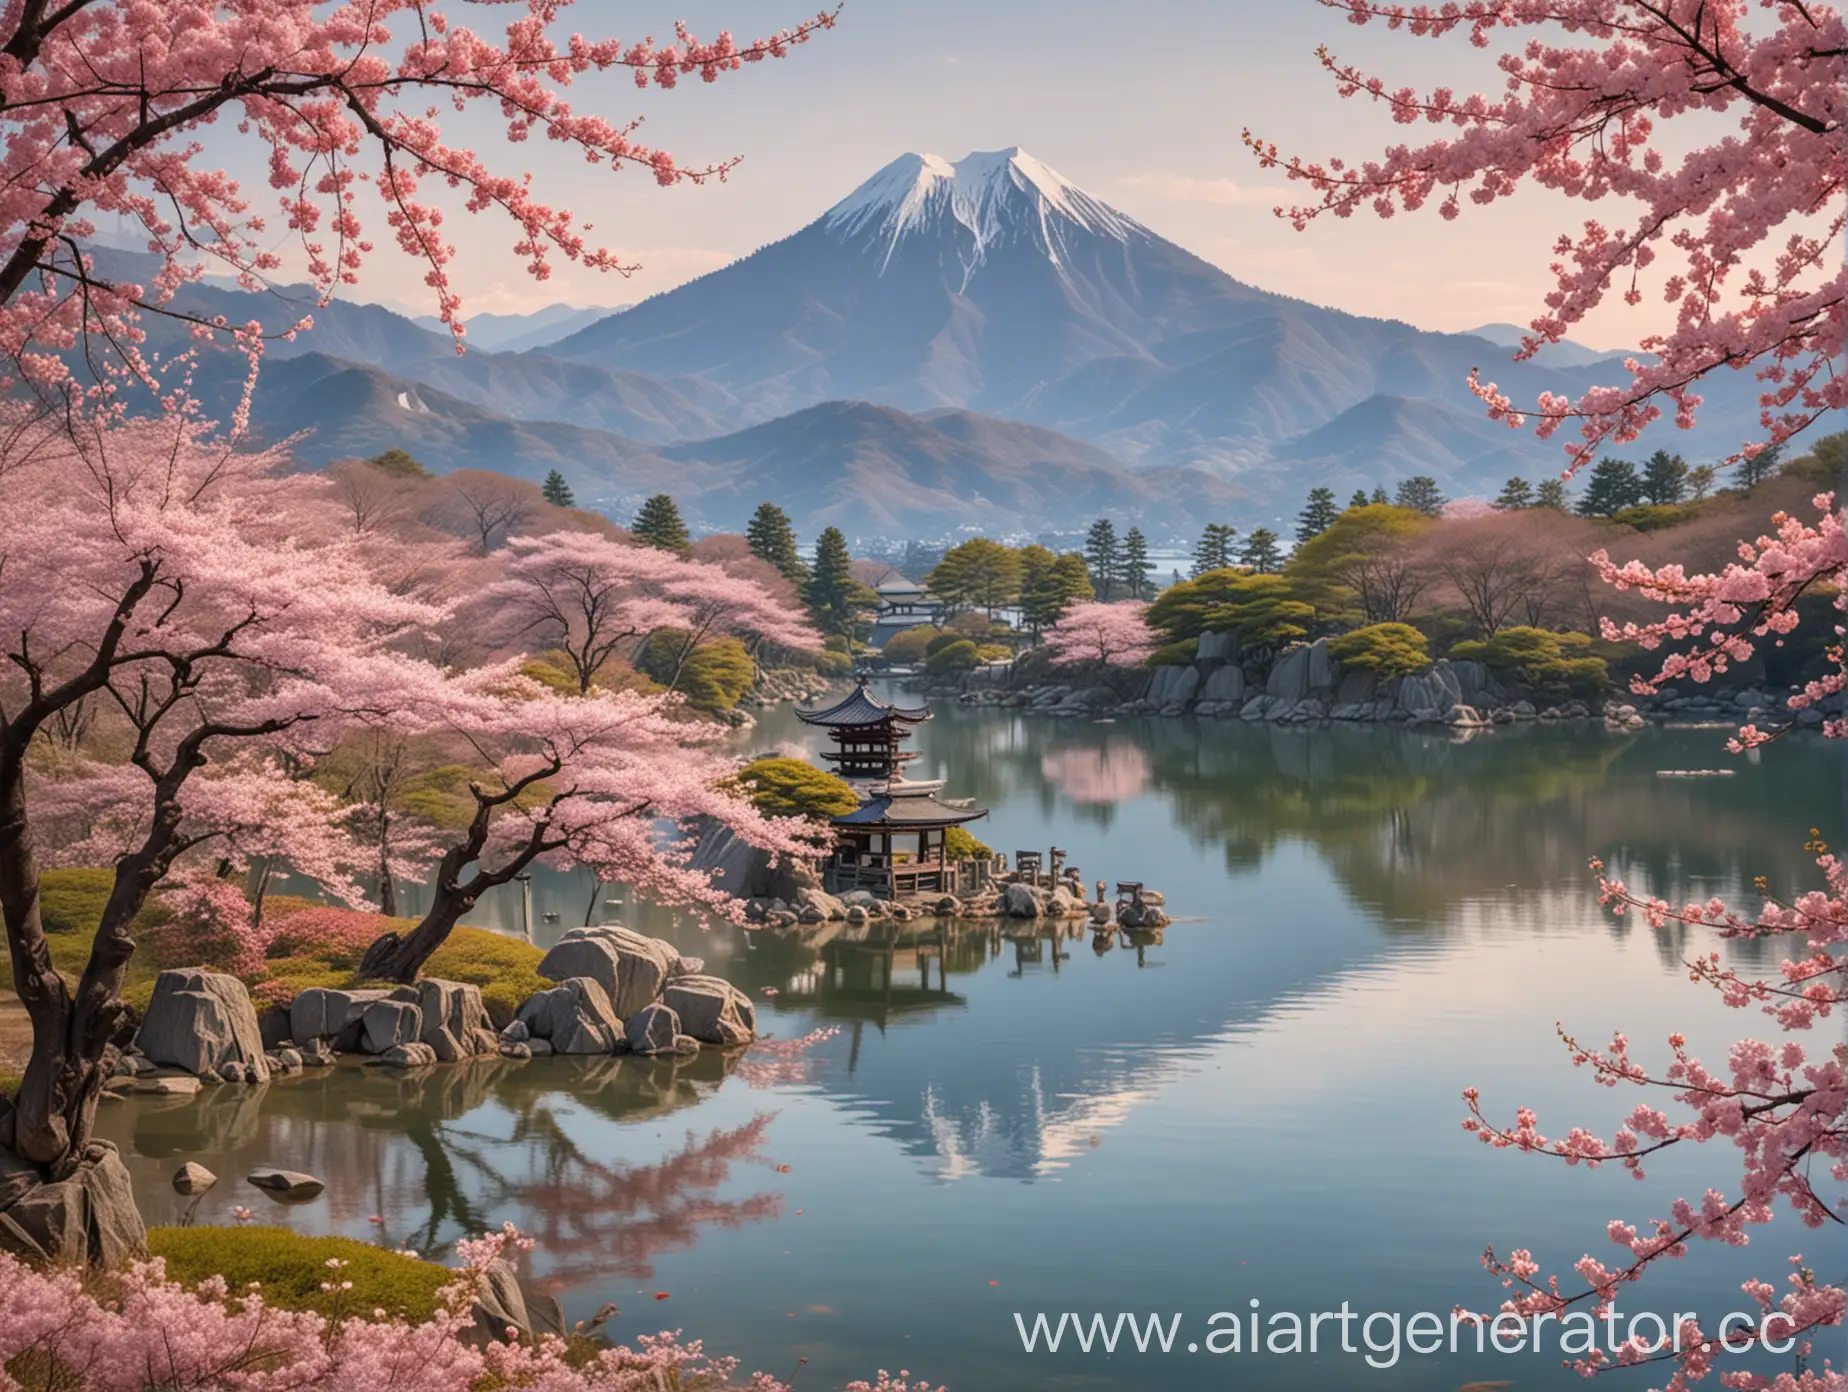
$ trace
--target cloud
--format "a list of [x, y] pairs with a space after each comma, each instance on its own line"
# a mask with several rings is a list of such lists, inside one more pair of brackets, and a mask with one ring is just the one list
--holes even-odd
[[1148, 192], [1178, 202], [1220, 205], [1245, 205], [1271, 207], [1288, 200], [1282, 190], [1241, 185], [1227, 178], [1206, 178], [1170, 172], [1155, 171], [1131, 175], [1119, 181], [1125, 186]]

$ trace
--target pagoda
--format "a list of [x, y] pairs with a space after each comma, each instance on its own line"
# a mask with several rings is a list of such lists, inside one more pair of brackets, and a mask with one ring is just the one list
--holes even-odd
[[795, 711], [801, 722], [828, 729], [833, 746], [822, 755], [862, 799], [857, 809], [832, 818], [838, 841], [824, 868], [824, 887], [834, 894], [863, 889], [885, 899], [954, 892], [957, 877], [947, 852], [948, 829], [987, 816], [985, 809], [938, 800], [943, 780], [910, 780], [902, 770], [917, 754], [901, 748], [915, 726], [932, 718], [927, 707], [905, 708], [883, 702], [871, 694], [863, 677], [850, 694], [829, 708]]

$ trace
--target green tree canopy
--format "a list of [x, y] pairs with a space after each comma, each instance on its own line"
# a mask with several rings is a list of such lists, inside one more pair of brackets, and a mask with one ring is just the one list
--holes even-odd
[[1254, 571], [1267, 573], [1281, 571], [1284, 559], [1279, 539], [1276, 533], [1265, 527], [1257, 527], [1249, 534], [1240, 556], [1240, 564]]
[[881, 654], [887, 661], [906, 664], [922, 661], [927, 655], [929, 643], [940, 635], [941, 630], [928, 624], [922, 624], [901, 631], [891, 636], [884, 644]]
[[574, 495], [563, 475], [558, 469], [552, 469], [548, 474], [541, 488], [541, 495], [548, 504], [563, 508], [572, 508], [576, 506]]
[[1441, 492], [1435, 479], [1429, 476], [1413, 476], [1401, 481], [1398, 486], [1393, 499], [1396, 506], [1420, 512], [1430, 516], [1440, 516], [1447, 502]]
[[1323, 486], [1311, 489], [1304, 509], [1298, 516], [1296, 535], [1298, 542], [1305, 542], [1325, 531], [1340, 514], [1333, 489]]
[[1023, 626], [1035, 637], [1054, 625], [1072, 604], [1092, 599], [1093, 591], [1089, 570], [1083, 557], [1075, 552], [1054, 557], [1048, 566], [1029, 561], [1022, 589], [1021, 607]]
[[1734, 467], [1734, 477], [1738, 487], [1749, 495], [1761, 484], [1779, 472], [1783, 449], [1782, 445], [1769, 445], [1754, 456], [1742, 457]]
[[832, 773], [815, 767], [800, 759], [778, 756], [767, 756], [750, 761], [736, 776], [735, 783], [747, 792], [754, 805], [768, 816], [827, 819], [853, 811], [860, 805], [860, 799], [849, 784]]
[[1132, 525], [1124, 535], [1121, 554], [1120, 585], [1123, 593], [1135, 600], [1147, 600], [1153, 589], [1150, 577], [1155, 565], [1150, 561], [1147, 541], [1139, 529]]
[[1233, 544], [1238, 528], [1222, 523], [1207, 523], [1193, 553], [1191, 576], [1197, 577], [1209, 571], [1229, 567], [1235, 563]]
[[953, 612], [978, 609], [989, 614], [1019, 598], [1024, 569], [1021, 557], [1017, 552], [993, 540], [977, 537], [951, 548], [926, 578], [927, 588]]
[[1563, 511], [1569, 510], [1569, 501], [1566, 482], [1560, 477], [1549, 477], [1538, 484], [1535, 491], [1534, 507]]
[[1206, 631], [1236, 633], [1245, 646], [1275, 646], [1307, 635], [1316, 613], [1285, 577], [1226, 567], [1167, 588], [1151, 603], [1145, 618], [1172, 643], [1197, 638]]
[[1480, 661], [1496, 671], [1510, 673], [1539, 693], [1554, 698], [1595, 696], [1607, 689], [1609, 679], [1605, 660], [1592, 654], [1593, 640], [1588, 634], [1569, 632], [1562, 633], [1526, 626], [1504, 629], [1487, 639], [1462, 642], [1453, 645], [1450, 655], [1454, 659]]
[[1345, 613], [1371, 623], [1404, 621], [1430, 580], [1414, 554], [1413, 544], [1433, 523], [1426, 514], [1391, 504], [1370, 504], [1343, 512], [1325, 532], [1297, 548], [1285, 569], [1305, 599], [1331, 620]]
[[691, 549], [690, 537], [674, 499], [663, 492], [648, 499], [637, 514], [630, 530], [637, 539], [648, 545], [682, 554], [688, 553]]
[[1349, 500], [1348, 507], [1349, 509], [1367, 506], [1369, 502], [1369, 498], [1365, 489], [1357, 489]]
[[861, 612], [878, 601], [875, 594], [851, 574], [852, 560], [844, 535], [837, 527], [829, 526], [818, 536], [814, 566], [803, 596], [816, 626], [825, 634], [849, 638]]
[[386, 473], [399, 477], [414, 479], [426, 479], [432, 477], [430, 471], [419, 461], [402, 448], [392, 447], [366, 461]]
[[1658, 450], [1645, 462], [1641, 476], [1641, 488], [1644, 502], [1659, 506], [1673, 505], [1683, 501], [1687, 492], [1689, 467], [1681, 457], [1664, 450]]
[[1375, 485], [1369, 500], [1370, 504], [1377, 505], [1390, 503], [1392, 499], [1383, 485]]
[[1507, 480], [1493, 505], [1497, 509], [1506, 511], [1527, 509], [1535, 505], [1533, 490], [1527, 479], [1517, 476]]
[[1121, 566], [1120, 546], [1114, 524], [1106, 517], [1093, 523], [1088, 532], [1084, 547], [1084, 554], [1094, 592], [1098, 600], [1108, 600], [1114, 596]]
[[932, 675], [941, 675], [970, 670], [981, 664], [981, 657], [977, 646], [971, 639], [959, 638], [939, 648], [928, 657], [926, 664], [927, 671]]
[[800, 588], [808, 579], [808, 568], [801, 557], [792, 523], [785, 510], [766, 500], [758, 505], [747, 525], [746, 538], [752, 554], [774, 567], [778, 572]]
[[1593, 466], [1584, 495], [1580, 498], [1576, 510], [1580, 515], [1589, 517], [1598, 516], [1608, 517], [1625, 508], [1635, 506], [1644, 501], [1644, 485], [1633, 463], [1607, 455]]

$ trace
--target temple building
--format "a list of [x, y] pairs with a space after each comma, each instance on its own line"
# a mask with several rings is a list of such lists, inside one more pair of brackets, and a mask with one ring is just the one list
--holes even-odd
[[860, 807], [831, 819], [839, 840], [824, 866], [824, 887], [834, 894], [863, 889], [885, 899], [957, 893], [960, 876], [947, 851], [947, 832], [953, 827], [987, 816], [986, 809], [940, 801], [941, 780], [909, 780], [902, 770], [917, 754], [902, 748], [913, 727], [931, 718], [928, 708], [904, 708], [877, 700], [862, 679], [848, 696], [826, 709], [795, 711], [802, 722], [828, 729], [834, 747], [822, 755], [861, 798]]

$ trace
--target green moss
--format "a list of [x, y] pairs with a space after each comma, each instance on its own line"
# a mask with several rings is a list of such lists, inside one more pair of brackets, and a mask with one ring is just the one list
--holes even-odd
[[[320, 1288], [331, 1279], [352, 1283], [352, 1290], [337, 1293], [342, 1311], [367, 1315], [375, 1308], [416, 1323], [429, 1319], [439, 1308], [439, 1294], [456, 1276], [447, 1268], [344, 1237], [308, 1237], [281, 1227], [202, 1227], [152, 1227], [148, 1232], [149, 1254], [165, 1258], [168, 1275], [190, 1286], [221, 1274], [234, 1295], [256, 1281], [268, 1306], [295, 1311], [312, 1310], [327, 1315], [334, 1313], [336, 1294]], [[326, 1264], [331, 1258], [346, 1263], [336, 1274]]]
[[498, 1029], [510, 1024], [520, 1005], [533, 994], [556, 984], [538, 975], [537, 966], [546, 954], [534, 945], [489, 930], [458, 926], [425, 964], [423, 976], [479, 985], [487, 1012]]
[[1147, 659], [1148, 665], [1153, 667], [1168, 666], [1184, 666], [1192, 664], [1197, 658], [1198, 639], [1190, 637], [1163, 645], [1155, 650]]
[[992, 859], [994, 855], [993, 849], [962, 827], [950, 827], [945, 834], [946, 857], [952, 861]]
[[40, 879], [40, 905], [44, 928], [49, 933], [93, 933], [99, 924], [115, 881], [115, 872], [108, 868], [72, 868], [42, 871]]

